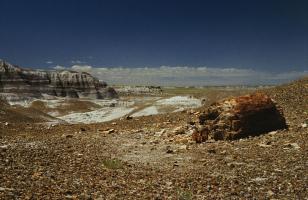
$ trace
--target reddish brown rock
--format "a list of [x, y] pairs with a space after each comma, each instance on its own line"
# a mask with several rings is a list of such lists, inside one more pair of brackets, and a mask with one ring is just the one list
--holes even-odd
[[[211, 138], [217, 140], [222, 140], [237, 139], [250, 136], [254, 136], [279, 129], [283, 129], [287, 128], [286, 122], [281, 109], [273, 102], [271, 98], [264, 94], [260, 93], [242, 96], [228, 99], [212, 104], [207, 111], [199, 116], [199, 123], [204, 126], [203, 130], [199, 130], [192, 138], [197, 142], [203, 141], [206, 138]], [[206, 137], [201, 137], [206, 134]]]
[[204, 141], [208, 140], [208, 129], [205, 127], [201, 126], [192, 133], [192, 139], [197, 143], [206, 142]]

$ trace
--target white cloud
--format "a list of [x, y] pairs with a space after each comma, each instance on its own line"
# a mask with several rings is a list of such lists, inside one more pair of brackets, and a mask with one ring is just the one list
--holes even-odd
[[53, 64], [53, 61], [49, 60], [44, 63], [48, 64]]
[[74, 65], [70, 68], [77, 71], [91, 72], [90, 71], [92, 70], [92, 66], [86, 65]]
[[71, 63], [74, 64], [82, 64], [86, 63], [86, 62], [78, 60], [72, 60]]
[[60, 70], [67, 69], [65, 67], [58, 65], [54, 67], [52, 67], [56, 70]]
[[229, 85], [249, 85], [272, 84], [277, 84], [296, 79], [304, 75], [308, 75], [308, 71], [292, 71], [288, 72], [274, 73], [263, 71], [258, 71], [250, 69], [230, 68], [221, 68], [199, 67], [177, 66], [173, 67], [167, 66], [163, 66], [154, 68], [146, 67], [138, 67], [134, 68], [122, 67], [94, 67], [87, 65], [73, 65], [70, 69], [78, 71], [83, 71], [88, 72], [100, 79], [110, 84], [148, 85], [162, 85], [185, 86]]

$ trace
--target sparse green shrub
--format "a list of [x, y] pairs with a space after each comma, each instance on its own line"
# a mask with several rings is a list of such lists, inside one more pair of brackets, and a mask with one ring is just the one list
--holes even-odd
[[105, 168], [112, 169], [121, 169], [123, 166], [123, 164], [120, 160], [116, 159], [105, 159], [107, 160], [103, 160], [103, 165]]
[[193, 196], [191, 192], [190, 191], [186, 191], [180, 190], [178, 192], [178, 199], [181, 200], [192, 200], [192, 196]]

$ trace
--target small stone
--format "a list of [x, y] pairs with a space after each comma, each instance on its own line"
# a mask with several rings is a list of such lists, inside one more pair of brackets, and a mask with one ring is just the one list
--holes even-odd
[[279, 173], [284, 172], [282, 170], [277, 168], [278, 169], [274, 169], [275, 172], [281, 172]]
[[125, 120], [126, 118], [126, 120], [130, 120], [134, 118], [131, 116], [126, 116]]
[[174, 167], [178, 167], [179, 165], [177, 161], [175, 161], [173, 165]]
[[173, 153], [173, 150], [171, 149], [169, 149], [165, 152], [168, 153]]
[[169, 181], [167, 182], [166, 183], [167, 186], [171, 186], [172, 184], [173, 183]]
[[267, 178], [257, 177], [258, 178], [251, 179], [251, 181], [256, 182], [262, 182], [267, 180]]
[[170, 154], [173, 153], [174, 153], [174, 152], [169, 145], [168, 147], [167, 145], [166, 149], [166, 153]]
[[81, 199], [87, 200], [91, 200], [92, 198], [90, 197], [92, 196], [84, 193], [83, 192], [80, 196]]
[[71, 195], [66, 195], [65, 198], [70, 199], [72, 199], [75, 198]]
[[178, 135], [179, 134], [185, 134], [185, 131], [183, 127], [178, 127], [174, 129], [173, 132], [174, 133]]
[[80, 131], [82, 131], [82, 132], [86, 131], [86, 129], [82, 127], [81, 126]]
[[278, 132], [276, 131], [272, 131], [267, 134], [272, 136], [276, 134]]
[[284, 148], [282, 149], [300, 149], [301, 147], [296, 143], [288, 143], [284, 145], [286, 147]]
[[160, 131], [155, 133], [154, 136], [157, 137], [161, 137], [166, 131], [167, 130], [163, 129]]
[[98, 129], [98, 131], [105, 135], [110, 134], [115, 132], [115, 129], [111, 129], [103, 130]]
[[268, 196], [273, 196], [275, 193], [273, 191], [269, 190], [267, 193]]
[[158, 140], [152, 140], [148, 143], [153, 144], [159, 144], [161, 142]]
[[210, 149], [206, 151], [209, 153], [214, 154], [216, 153], [216, 150], [214, 149]]
[[266, 147], [271, 147], [271, 145], [269, 144], [264, 143], [266, 144], [262, 143], [259, 143], [261, 144], [258, 144], [258, 146], [268, 148]]
[[181, 151], [187, 150], [187, 145], [182, 145], [177, 149]]
[[220, 152], [220, 154], [225, 155], [227, 151], [225, 150], [224, 150]]
[[302, 123], [301, 126], [303, 128], [307, 128], [307, 123]]
[[10, 124], [7, 122], [4, 123], [6, 127], [7, 126]]
[[112, 125], [117, 125], [117, 123], [115, 122], [113, 122]]
[[195, 125], [196, 123], [192, 121], [187, 122], [188, 125]]
[[1, 147], [0, 145], [0, 150], [5, 151], [8, 149], [8, 145], [2, 145]]
[[107, 130], [107, 133], [110, 134], [115, 132], [115, 129], [111, 129]]
[[73, 134], [65, 134], [61, 136], [64, 138], [73, 138]]
[[189, 142], [187, 138], [177, 138], [175, 141], [176, 143], [181, 144], [187, 144]]
[[0, 192], [7, 191], [14, 191], [14, 189], [12, 188], [8, 188], [0, 187]]

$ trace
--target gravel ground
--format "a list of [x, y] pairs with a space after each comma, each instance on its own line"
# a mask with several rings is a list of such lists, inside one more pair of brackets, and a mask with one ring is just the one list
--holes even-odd
[[308, 78], [290, 84], [270, 89], [264, 91], [276, 100], [279, 105], [283, 107], [289, 126], [289, 130], [280, 130], [259, 136], [233, 141], [211, 141], [201, 144], [195, 144], [185, 137], [190, 133], [181, 133], [178, 127], [183, 127], [194, 117], [194, 113], [206, 108], [169, 114], [141, 117], [128, 120], [115, 120], [110, 122], [84, 125], [80, 124], [71, 125], [67, 124], [51, 126], [30, 123], [0, 124], [0, 199], [308, 199], [308, 148], [307, 144], [308, 138], [307, 122], [308, 118]]

